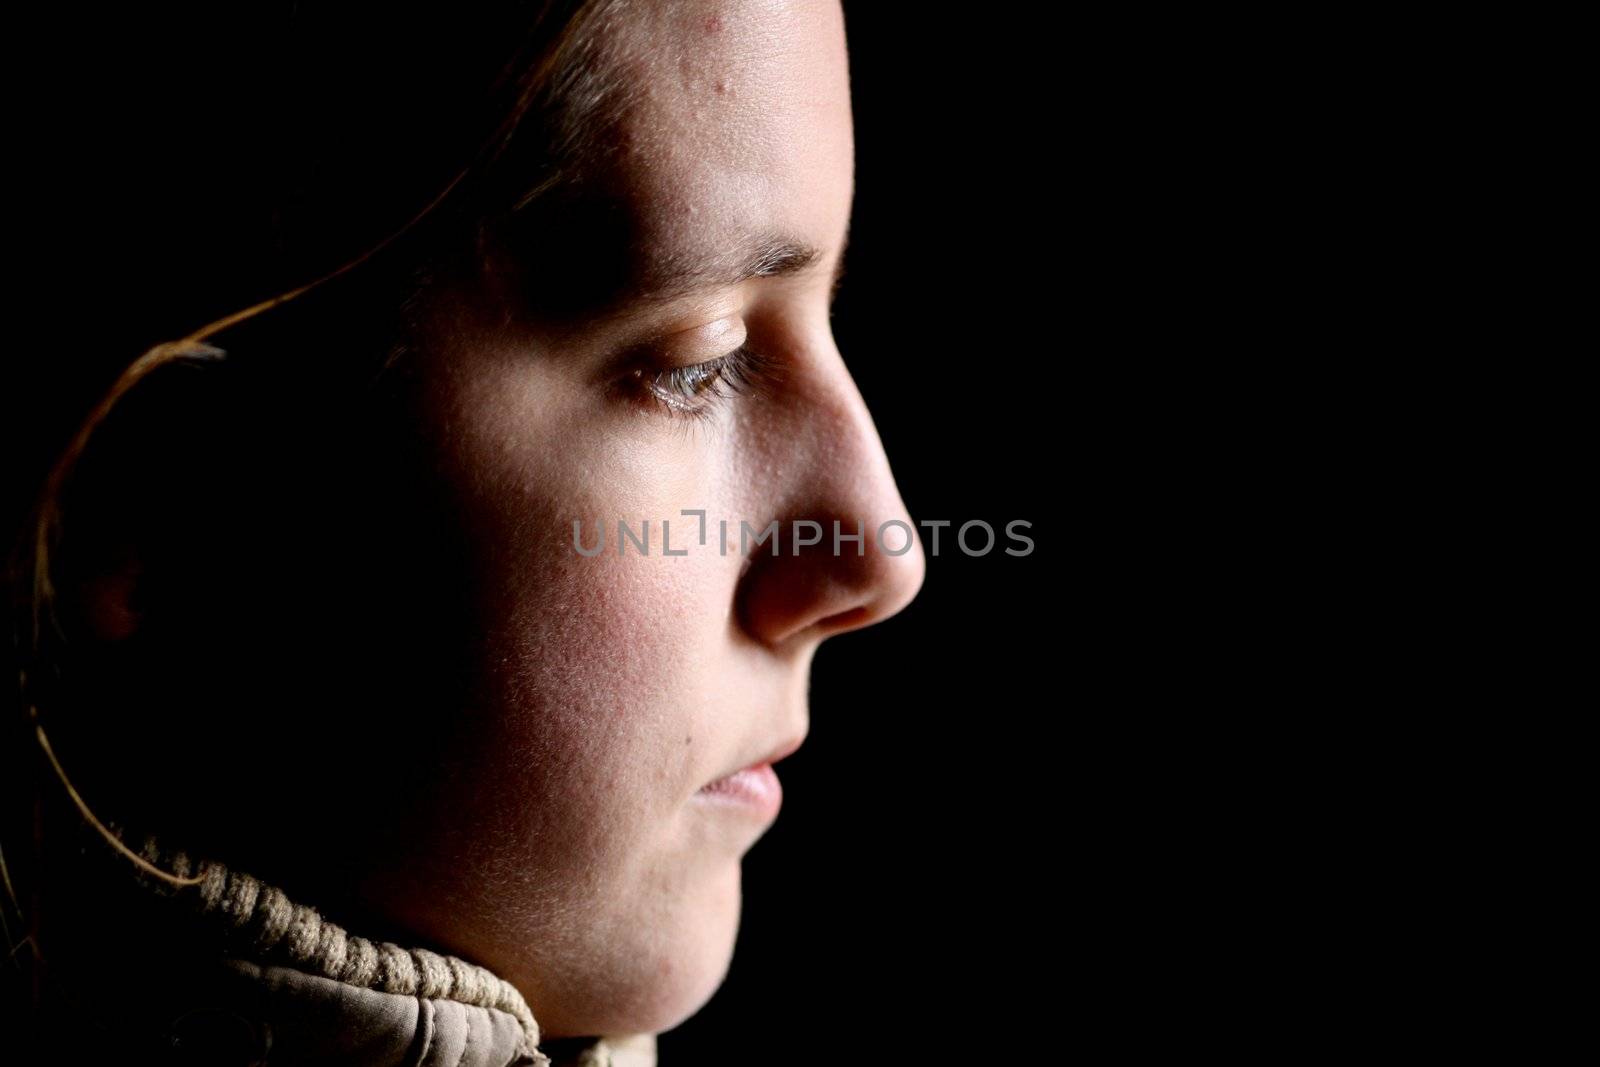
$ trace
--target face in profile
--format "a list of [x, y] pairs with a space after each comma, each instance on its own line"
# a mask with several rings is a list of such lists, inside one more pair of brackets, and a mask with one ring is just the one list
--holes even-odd
[[[729, 966], [741, 907], [740, 860], [777, 817], [765, 774], [729, 775], [792, 751], [808, 733], [807, 672], [822, 640], [887, 619], [916, 596], [925, 562], [870, 415], [832, 338], [829, 306], [852, 212], [853, 143], [844, 22], [837, 3], [704, 2], [640, 7], [611, 41], [606, 57], [633, 92], [606, 139], [612, 147], [585, 175], [586, 198], [612, 222], [533, 253], [515, 243], [498, 244], [480, 273], [433, 286], [418, 305], [414, 374], [418, 424], [441, 500], [467, 547], [454, 574], [467, 615], [438, 627], [460, 642], [471, 679], [458, 705], [432, 713], [442, 769], [414, 799], [426, 818], [359, 892], [395, 924], [485, 964], [520, 986], [548, 1035], [661, 1031], [687, 1018], [713, 994]], [[543, 314], [524, 295], [529, 279], [559, 276], [564, 258], [576, 263], [615, 262], [618, 285], [572, 315]], [[778, 549], [741, 542], [742, 523], [758, 533], [779, 522]], [[794, 544], [795, 519], [820, 524], [820, 543]], [[619, 522], [638, 535], [649, 522], [649, 547], [619, 543]], [[833, 542], [834, 523], [864, 540]]]

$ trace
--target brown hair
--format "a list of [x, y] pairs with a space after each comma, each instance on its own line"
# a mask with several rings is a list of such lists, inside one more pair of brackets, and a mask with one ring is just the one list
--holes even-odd
[[[389, 12], [384, 23], [287, 4], [275, 20], [258, 9], [232, 31], [212, 26], [207, 53], [159, 44], [168, 27], [144, 25], [125, 37], [109, 32], [88, 97], [106, 113], [92, 157], [122, 196], [81, 200], [98, 258], [111, 259], [92, 323], [76, 323], [70, 346], [50, 347], [48, 369], [35, 372], [41, 413], [19, 425], [20, 468], [4, 489], [13, 548], [5, 579], [13, 615], [14, 708], [5, 709], [8, 792], [0, 816], [0, 858], [10, 977], [38, 957], [38, 898], [31, 869], [41, 862], [40, 812], [70, 795], [84, 819], [131, 798], [131, 784], [182, 766], [215, 741], [203, 702], [236, 659], [207, 666], [207, 565], [242, 546], [229, 538], [249, 526], [258, 546], [310, 511], [326, 524], [302, 543], [340, 542], [351, 552], [371, 548], [339, 523], [355, 513], [346, 496], [352, 472], [364, 478], [403, 449], [403, 434], [372, 432], [405, 421], [405, 406], [368, 404], [404, 365], [407, 309], [431, 280], [476, 268], [494, 229], [581, 179], [626, 91], [601, 56], [630, 0], [545, 0], [539, 3], [430, 10], [420, 22]], [[67, 611], [62, 592], [104, 581], [131, 529], [152, 554], [145, 566], [174, 575], [151, 614], [169, 625], [144, 643], [79, 641], [80, 636], [116, 631], [118, 621]], [[287, 502], [260, 532], [227, 482], [260, 477]], [[118, 766], [123, 741], [150, 732], [181, 750], [165, 768]], [[164, 700], [180, 675], [191, 698], [161, 705], [161, 721], [126, 722], [107, 710], [121, 697]], [[312, 442], [264, 445], [257, 435], [284, 417], [319, 427]], [[278, 568], [314, 567], [305, 589], [339, 574], [345, 555], [333, 550], [317, 565], [300, 553]], [[92, 741], [62, 754], [85, 793], [76, 793], [48, 738], [62, 734]], [[111, 130], [120, 120], [153, 114], [130, 130]], [[410, 491], [409, 483], [383, 496], [390, 505]]]

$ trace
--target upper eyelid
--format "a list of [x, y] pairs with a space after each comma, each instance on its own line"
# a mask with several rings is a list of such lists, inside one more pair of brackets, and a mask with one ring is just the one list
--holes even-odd
[[737, 374], [742, 363], [751, 361], [752, 354], [747, 343], [740, 345], [733, 350], [703, 361], [660, 368], [645, 376], [647, 381], [653, 385], [663, 380], [696, 372], [713, 375], [709, 389], [718, 390], [733, 374]]
[[[761, 393], [778, 384], [784, 376], [780, 366], [770, 355], [754, 350], [746, 342], [727, 354], [695, 364], [658, 370], [643, 378], [643, 385], [653, 401], [666, 409], [670, 418], [711, 419], [721, 402], [737, 395]], [[713, 378], [705, 394], [698, 398], [683, 398], [658, 385], [662, 377], [706, 367], [712, 364], [717, 365]]]
[[679, 330], [652, 338], [637, 347], [647, 356], [655, 355], [655, 363], [669, 367], [690, 367], [711, 362], [729, 355], [749, 342], [749, 329], [742, 316], [727, 316], [688, 330]]
[[723, 318], [693, 329], [658, 333], [629, 345], [602, 362], [597, 368], [596, 379], [602, 383], [632, 376], [639, 371], [653, 375], [667, 370], [684, 369], [709, 363], [728, 356], [748, 344], [749, 330], [742, 317], [735, 316], [733, 326], [699, 338], [684, 339], [684, 335], [697, 333], [705, 328], [728, 320], [728, 315]]
[[[602, 361], [597, 377], [603, 380], [612, 380], [637, 368], [686, 367], [715, 360], [748, 343], [749, 331], [743, 308], [736, 310], [724, 306], [722, 316], [691, 329], [658, 329]], [[693, 342], [681, 340], [685, 334], [693, 334], [718, 323], [734, 323], [731, 327], [712, 335], [710, 339], [701, 342], [707, 348], [703, 359], [684, 359], [661, 355]], [[826, 312], [831, 319], [840, 292], [848, 275], [846, 256], [841, 251], [828, 282], [826, 293]], [[724, 335], [740, 334], [738, 344], [720, 340]]]

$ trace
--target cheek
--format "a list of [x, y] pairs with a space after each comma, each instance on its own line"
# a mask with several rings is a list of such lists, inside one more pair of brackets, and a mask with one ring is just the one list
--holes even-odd
[[[699, 507], [717, 515], [725, 491], [706, 439], [663, 430], [658, 421], [606, 406], [542, 367], [528, 367], [460, 394], [446, 450], [449, 479], [467, 536], [481, 705], [493, 750], [513, 762], [542, 837], [559, 836], [585, 856], [634, 848], [651, 825], [670, 818], [703, 779], [706, 751], [719, 718], [709, 684], [727, 637], [739, 559], [716, 553], [714, 528], [710, 546], [681, 557], [663, 555], [662, 519], [670, 521], [674, 547], [694, 547], [699, 525], [679, 509]], [[619, 554], [619, 521], [640, 536], [649, 521], [649, 553], [643, 554], [631, 543]], [[574, 521], [586, 550], [604, 538], [600, 553], [586, 557], [574, 547]]]

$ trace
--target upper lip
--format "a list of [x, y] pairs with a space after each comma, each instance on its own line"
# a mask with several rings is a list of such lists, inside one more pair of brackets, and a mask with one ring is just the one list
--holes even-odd
[[741, 771], [767, 764], [773, 764], [792, 754], [802, 746], [807, 736], [806, 732], [802, 732], [789, 738], [767, 751], [765, 755], [758, 756], [718, 776], [714, 781], [719, 781]]
[[802, 733], [782, 743], [757, 763], [775, 763], [797, 751], [802, 745], [806, 738], [806, 734]]

